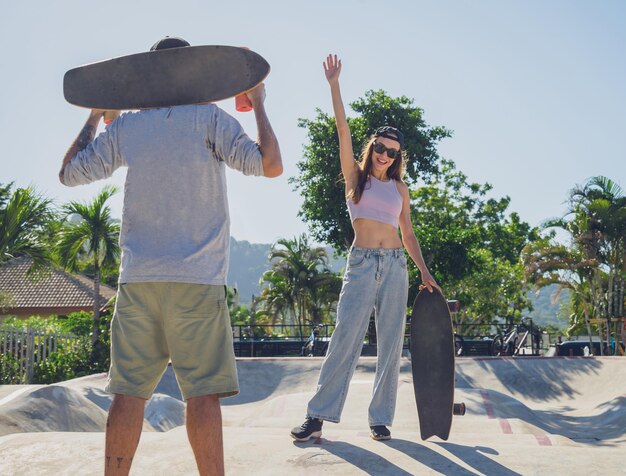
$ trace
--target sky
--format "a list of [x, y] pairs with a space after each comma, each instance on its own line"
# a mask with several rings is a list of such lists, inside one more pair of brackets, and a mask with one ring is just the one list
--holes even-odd
[[[331, 113], [330, 94], [321, 63], [330, 51], [342, 57], [341, 87], [345, 103], [356, 100], [372, 89], [414, 99], [429, 125], [450, 128], [454, 135], [439, 144], [440, 156], [454, 161], [472, 182], [493, 184], [492, 197], [511, 196], [510, 208], [533, 226], [565, 213], [568, 190], [596, 175], [608, 176], [626, 189], [626, 2], [615, 0], [471, 0], [402, 0], [386, 2], [366, 0], [264, 1], [110, 0], [105, 2], [2, 0], [0, 35], [3, 53], [0, 95], [0, 183], [14, 182], [16, 187], [32, 186], [59, 205], [72, 200], [91, 201], [105, 184], [115, 184], [122, 190], [126, 172], [121, 168], [110, 179], [71, 189], [60, 184], [57, 177], [63, 156], [82, 127], [89, 112], [65, 102], [62, 87], [64, 73], [75, 66], [146, 50], [162, 36], [181, 36], [193, 45], [216, 44], [250, 47], [266, 58], [273, 69], [266, 80], [266, 109], [280, 143], [285, 173], [277, 179], [256, 178], [228, 172], [232, 235], [239, 240], [265, 244], [307, 232], [307, 227], [297, 215], [303, 200], [287, 179], [297, 175], [307, 131], [297, 126], [299, 118], [314, 118], [316, 107]], [[217, 104], [238, 119], [252, 138], [257, 137], [253, 113], [236, 113], [232, 99]], [[122, 191], [110, 201], [114, 216], [121, 217]]]

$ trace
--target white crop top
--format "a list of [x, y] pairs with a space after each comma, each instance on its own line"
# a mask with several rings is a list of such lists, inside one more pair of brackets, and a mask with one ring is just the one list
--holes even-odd
[[388, 224], [397, 228], [399, 225], [399, 218], [402, 208], [403, 200], [401, 195], [397, 188], [396, 180], [392, 179], [385, 182], [381, 181], [370, 175], [363, 191], [360, 201], [356, 204], [351, 199], [347, 199], [347, 204], [350, 217], [352, 222], [359, 218], [368, 219]]

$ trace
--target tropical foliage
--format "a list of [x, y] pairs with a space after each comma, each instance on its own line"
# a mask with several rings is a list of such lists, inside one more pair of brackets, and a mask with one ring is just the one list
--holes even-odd
[[310, 246], [307, 236], [303, 234], [299, 238], [278, 240], [273, 246], [270, 253], [271, 269], [262, 275], [262, 280], [266, 285], [261, 294], [258, 301], [268, 313], [276, 319], [280, 316], [284, 323], [294, 324], [301, 328], [302, 324], [317, 324], [331, 320], [338, 297], [341, 284], [340, 278], [328, 268], [328, 258], [326, 250], [322, 247]]
[[116, 191], [115, 187], [106, 186], [91, 203], [84, 203], [73, 201], [65, 205], [62, 209], [66, 219], [64, 225], [60, 230], [57, 250], [61, 264], [67, 269], [74, 271], [83, 270], [85, 261], [90, 264], [93, 272], [94, 286], [93, 330], [92, 341], [94, 345], [98, 342], [100, 308], [104, 303], [99, 301], [101, 272], [116, 268], [120, 251], [118, 239], [120, 229], [119, 224], [112, 219], [110, 207], [105, 204]]
[[[60, 344], [46, 359], [38, 360], [33, 364], [33, 379], [31, 383], [40, 384], [49, 384], [95, 373], [108, 371], [110, 363], [110, 337], [109, 333], [111, 313], [104, 314], [100, 320], [99, 345], [95, 346], [98, 352], [94, 354], [94, 348], [90, 338], [93, 320], [90, 313], [82, 312], [78, 312], [63, 316], [52, 316], [44, 318], [37, 316], [33, 316], [25, 320], [14, 318], [10, 318], [2, 321], [0, 328], [6, 330], [14, 329], [18, 331], [28, 328], [53, 334], [58, 332], [74, 334], [75, 340], [70, 344]], [[0, 384], [16, 384], [21, 383], [20, 361], [16, 355], [10, 353], [0, 354]]]
[[[624, 317], [626, 270], [626, 197], [618, 184], [606, 177], [599, 176], [590, 178], [584, 185], [578, 185], [570, 191], [567, 211], [563, 217], [547, 220], [544, 225], [546, 230], [557, 229], [565, 231], [569, 237], [569, 246], [556, 242], [554, 232], [548, 234], [540, 241], [526, 247], [523, 254], [526, 276], [529, 281], [540, 287], [554, 283], [571, 291], [572, 311], [569, 332], [573, 333], [585, 326], [590, 336], [592, 325], [599, 319], [606, 321], [606, 328], [611, 329], [616, 325], [612, 319]], [[607, 347], [617, 351], [617, 346], [613, 345], [606, 332]]]
[[51, 200], [40, 196], [32, 187], [26, 188], [17, 188], [14, 192], [12, 184], [6, 185], [0, 185], [0, 263], [4, 262], [19, 256], [29, 256], [33, 262], [32, 271], [37, 271], [51, 264], [52, 259], [50, 253], [50, 237], [55, 227], [54, 222], [54, 215], [51, 205]]
[[[523, 222], [515, 212], [507, 213], [510, 202], [510, 197], [497, 199], [487, 197], [492, 187], [488, 184], [470, 183], [465, 175], [456, 169], [454, 163], [444, 160], [440, 163], [440, 171], [432, 175], [426, 183], [411, 192], [411, 211], [412, 221], [428, 267], [450, 299], [459, 299], [463, 305], [460, 320], [478, 324], [493, 322], [494, 317], [502, 317], [516, 322], [521, 319], [523, 310], [530, 306], [523, 278], [523, 268], [520, 261], [520, 253], [524, 246], [538, 238], [538, 230]], [[411, 298], [416, 291], [419, 281], [417, 268], [410, 266]]]

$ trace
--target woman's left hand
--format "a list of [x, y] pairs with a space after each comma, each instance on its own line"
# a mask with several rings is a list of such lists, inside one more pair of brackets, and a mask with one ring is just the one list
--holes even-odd
[[434, 287], [435, 288], [440, 292], [442, 292], [442, 291], [440, 287], [437, 283], [436, 281], [428, 271], [426, 271], [421, 273], [422, 279], [422, 283], [419, 287], [420, 291], [424, 288], [425, 288], [429, 289], [427, 290], [432, 293]]

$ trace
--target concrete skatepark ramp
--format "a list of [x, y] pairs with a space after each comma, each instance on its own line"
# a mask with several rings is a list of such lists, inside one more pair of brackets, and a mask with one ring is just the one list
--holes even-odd
[[[222, 401], [227, 474], [297, 475], [302, 474], [346, 475], [357, 474], [396, 475], [433, 474], [459, 475], [598, 474], [626, 474], [623, 455], [626, 448], [626, 361], [622, 358], [460, 358], [456, 363], [457, 380], [456, 401], [466, 401], [467, 415], [455, 418], [448, 442], [435, 439], [421, 442], [408, 359], [402, 361], [396, 416], [392, 430], [393, 440], [378, 443], [369, 438], [367, 412], [375, 371], [375, 358], [361, 358], [352, 380], [341, 424], [325, 423], [321, 439], [297, 444], [289, 437], [289, 430], [303, 421], [308, 400], [313, 393], [322, 358], [238, 359], [241, 394]], [[102, 390], [105, 376], [101, 374], [48, 386], [0, 386], [0, 474], [17, 475], [102, 474], [105, 421], [111, 397]], [[169, 369], [147, 406], [144, 429], [131, 474], [172, 475], [198, 474], [183, 426], [184, 404], [180, 398], [173, 375]]]

